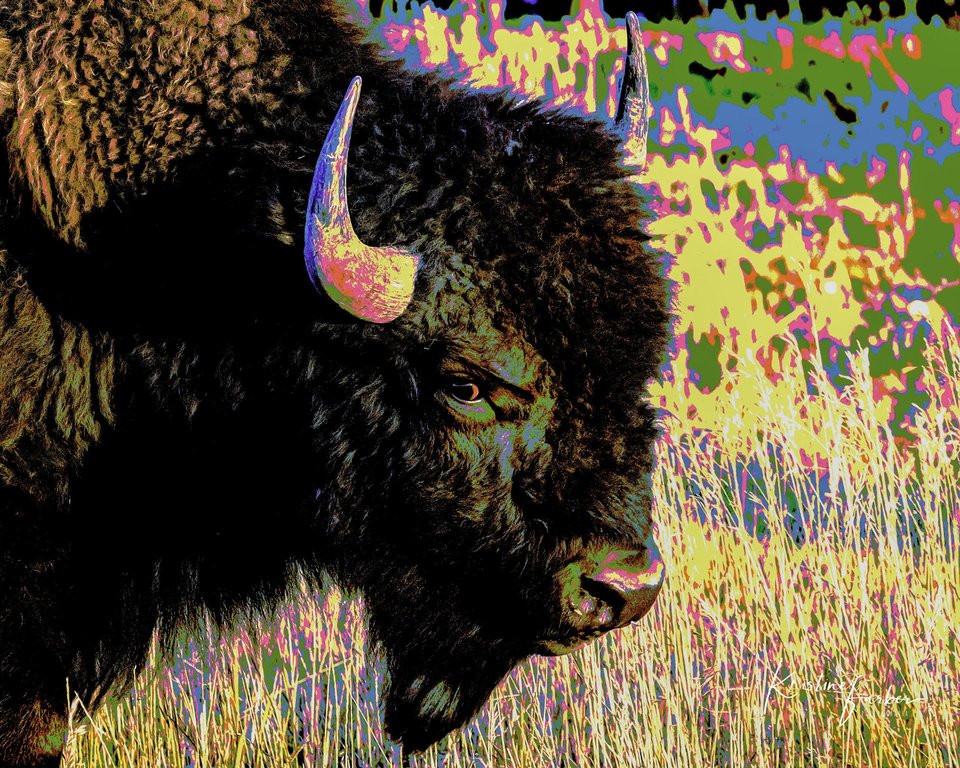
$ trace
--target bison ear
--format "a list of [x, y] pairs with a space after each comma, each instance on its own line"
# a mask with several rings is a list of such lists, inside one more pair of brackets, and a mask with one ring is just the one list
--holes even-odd
[[627, 40], [627, 50], [622, 84], [616, 118], [616, 125], [623, 138], [623, 148], [626, 165], [640, 167], [644, 166], [646, 161], [648, 130], [649, 86], [645, 54], [638, 19], [635, 13], [631, 11], [626, 14]]
[[315, 170], [307, 209], [305, 231], [305, 259], [308, 272], [316, 288], [324, 290], [339, 306], [355, 317], [375, 323], [385, 323], [396, 319], [405, 309], [412, 298], [419, 259], [414, 253], [396, 247], [372, 247], [361, 242], [354, 232], [348, 209], [346, 190], [347, 162], [351, 132], [362, 80], [357, 76], [351, 83], [325, 140]]

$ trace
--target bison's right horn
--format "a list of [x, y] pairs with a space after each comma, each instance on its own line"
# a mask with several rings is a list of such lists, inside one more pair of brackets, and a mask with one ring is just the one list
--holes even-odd
[[649, 103], [649, 86], [645, 54], [638, 19], [635, 13], [631, 11], [626, 14], [627, 46], [623, 78], [616, 118], [616, 124], [623, 136], [623, 146], [626, 164], [642, 167], [646, 161], [648, 129], [647, 115]]
[[308, 272], [318, 291], [321, 287], [341, 307], [354, 316], [371, 322], [384, 323], [396, 319], [408, 305], [412, 297], [419, 258], [416, 254], [397, 247], [372, 247], [361, 242], [354, 232], [348, 209], [346, 191], [347, 159], [352, 126], [360, 91], [361, 79], [356, 76], [351, 83], [324, 142], [316, 167], [308, 203], [305, 230], [305, 256]]

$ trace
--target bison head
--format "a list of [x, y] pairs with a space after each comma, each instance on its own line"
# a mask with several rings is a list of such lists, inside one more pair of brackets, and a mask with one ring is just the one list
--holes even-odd
[[[316, 403], [317, 450], [333, 471], [318, 494], [335, 574], [365, 594], [373, 637], [385, 653], [390, 676], [385, 708], [388, 730], [414, 750], [428, 745], [473, 715], [508, 669], [531, 653], [567, 653], [592, 638], [637, 620], [651, 607], [663, 579], [663, 566], [651, 533], [650, 450], [655, 431], [643, 387], [658, 367], [665, 334], [664, 288], [639, 226], [643, 212], [619, 162], [617, 142], [594, 124], [489, 99], [468, 101], [467, 111], [499, 109], [500, 114], [451, 116], [442, 133], [460, 137], [457, 146], [418, 160], [424, 197], [407, 216], [364, 215], [383, 206], [384, 190], [361, 182], [358, 197], [382, 196], [377, 205], [359, 206], [359, 220], [373, 237], [403, 247], [368, 247], [354, 231], [346, 203], [347, 151], [361, 84], [352, 82], [320, 155], [308, 209], [305, 248], [308, 270], [316, 286], [361, 322], [346, 322], [333, 333], [352, 363], [327, 378]], [[645, 141], [646, 82], [635, 16], [622, 107], [627, 145]], [[333, 415], [328, 403], [345, 403]]]

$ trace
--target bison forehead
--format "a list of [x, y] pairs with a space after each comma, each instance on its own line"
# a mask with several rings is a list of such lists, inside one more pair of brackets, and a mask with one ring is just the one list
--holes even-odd
[[460, 259], [433, 261], [434, 273], [419, 287], [417, 301], [400, 326], [413, 330], [428, 343], [442, 342], [446, 349], [470, 363], [490, 370], [506, 380], [535, 390], [551, 388], [562, 390], [568, 400], [585, 404], [593, 399], [631, 393], [638, 395], [659, 364], [666, 317], [663, 287], [649, 282], [655, 256], [647, 251], [639, 232], [630, 239], [611, 240], [605, 249], [548, 251], [548, 244], [539, 249], [528, 243], [516, 243], [511, 254], [496, 256], [477, 268], [456, 266]]
[[[567, 371], [564, 389], [589, 387], [598, 376], [617, 388], [638, 387], [657, 372], [665, 337], [667, 305], [661, 265], [641, 230], [647, 217], [641, 191], [631, 184], [619, 162], [616, 144], [598, 122], [566, 116], [544, 115], [532, 107], [468, 93], [453, 93], [421, 139], [408, 134], [388, 113], [385, 125], [358, 127], [356, 156], [351, 158], [351, 210], [355, 212], [358, 232], [365, 241], [410, 246], [425, 256], [417, 291], [418, 299], [435, 308], [424, 315], [438, 330], [459, 323], [483, 331], [491, 327], [490, 316], [508, 317], [513, 328], [553, 369]], [[371, 121], [381, 114], [391, 95], [374, 91], [370, 100]]]

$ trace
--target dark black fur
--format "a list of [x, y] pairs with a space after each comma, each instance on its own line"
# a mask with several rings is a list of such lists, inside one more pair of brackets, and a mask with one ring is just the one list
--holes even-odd
[[[645, 383], [657, 370], [665, 339], [665, 296], [656, 261], [643, 243], [641, 205], [619, 166], [617, 144], [598, 123], [461, 90], [381, 61], [332, 10], [306, 2], [216, 0], [27, 0], [0, 6], [0, 118], [5, 133], [0, 278], [0, 765], [31, 765], [58, 751], [44, 739], [61, 722], [66, 684], [88, 700], [125, 681], [143, 659], [153, 628], [169, 630], [207, 608], [219, 619], [278, 600], [298, 572], [317, 580], [324, 571], [366, 595], [372, 633], [388, 660], [387, 727], [415, 749], [466, 721], [506, 672], [559, 623], [554, 574], [585, 541], [615, 541], [639, 547], [649, 529], [652, 412], [641, 400]], [[369, 243], [409, 245], [424, 257], [413, 304], [397, 322], [380, 327], [348, 319], [311, 287], [303, 266], [303, 221], [314, 161], [351, 76], [365, 78], [350, 157], [350, 204], [358, 234]], [[497, 424], [482, 426], [455, 416], [446, 395], [451, 374], [477, 377], [511, 347], [524, 353], [529, 395], [499, 394]]]

